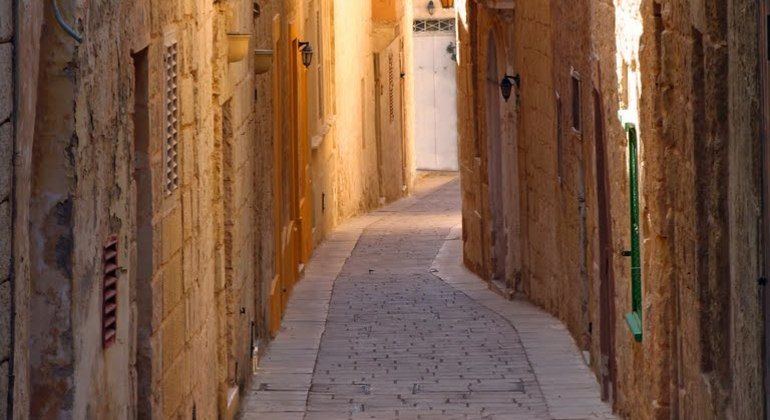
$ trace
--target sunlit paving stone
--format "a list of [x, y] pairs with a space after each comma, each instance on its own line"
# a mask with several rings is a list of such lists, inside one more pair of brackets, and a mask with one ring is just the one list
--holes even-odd
[[[272, 346], [246, 400], [242, 418], [290, 418], [321, 419], [352, 418], [461, 418], [554, 419], [553, 410], [578, 412], [582, 418], [611, 418], [611, 409], [600, 401], [598, 386], [566, 331], [559, 331], [555, 342], [563, 348], [552, 357], [555, 366], [561, 366], [565, 384], [578, 383], [572, 388], [542, 389], [537, 367], [547, 368], [541, 356], [533, 366], [532, 357], [514, 324], [489, 303], [512, 304], [484, 287], [481, 295], [473, 296], [474, 285], [484, 284], [468, 272], [459, 271], [458, 254], [451, 247], [459, 243], [454, 233], [459, 223], [459, 185], [455, 177], [438, 177], [423, 183], [421, 193], [340, 227], [345, 232], [357, 231], [359, 236], [346, 240], [347, 249], [330, 256], [322, 245], [307, 270], [308, 282], [302, 281], [290, 303], [281, 333]], [[297, 304], [316, 284], [334, 284], [318, 305]], [[303, 361], [294, 359], [292, 350], [310, 348], [312, 355]], [[313, 365], [312, 372], [294, 373], [295, 379], [281, 377], [280, 372], [297, 372], [298, 367]], [[553, 395], [572, 389], [576, 398], [561, 400]], [[558, 322], [545, 313], [534, 312], [542, 323]], [[315, 276], [316, 268], [335, 267], [323, 276]], [[532, 345], [550, 346], [545, 337], [539, 341], [527, 338]], [[302, 327], [305, 334], [289, 338], [287, 333]], [[550, 385], [554, 374], [545, 379]], [[464, 290], [463, 281], [472, 286]], [[462, 276], [472, 276], [472, 283]]]

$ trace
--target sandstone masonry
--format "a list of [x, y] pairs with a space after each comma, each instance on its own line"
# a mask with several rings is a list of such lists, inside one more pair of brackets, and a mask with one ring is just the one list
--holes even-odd
[[[460, 120], [464, 237], [466, 266], [490, 280], [492, 286], [504, 293], [521, 293], [562, 319], [590, 359], [605, 394], [620, 414], [634, 418], [761, 418], [763, 414], [763, 357], [762, 264], [762, 165], [758, 28], [757, 6], [748, 2], [688, 1], [551, 1], [464, 2], [458, 14], [469, 30], [461, 32]], [[634, 125], [639, 141], [639, 195], [641, 250], [641, 343], [634, 339], [625, 318], [632, 310], [631, 259], [623, 253], [631, 248], [628, 122]], [[505, 74], [521, 77], [508, 103], [499, 96], [499, 82]]]

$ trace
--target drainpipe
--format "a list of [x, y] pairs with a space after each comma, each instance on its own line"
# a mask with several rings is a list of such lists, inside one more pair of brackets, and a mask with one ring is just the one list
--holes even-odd
[[82, 36], [69, 25], [64, 19], [58, 7], [57, 0], [51, 0], [52, 5], [55, 17], [61, 28], [69, 35], [78, 43], [82, 43]]

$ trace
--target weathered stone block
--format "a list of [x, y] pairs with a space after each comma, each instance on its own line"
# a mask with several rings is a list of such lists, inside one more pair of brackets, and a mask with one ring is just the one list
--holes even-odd
[[169, 315], [172, 309], [176, 307], [181, 300], [183, 295], [183, 290], [182, 257], [182, 253], [178, 253], [164, 266], [163, 277], [163, 311], [164, 317]]
[[183, 401], [186, 386], [183, 385], [186, 383], [185, 376], [185, 362], [184, 358], [179, 358], [169, 369], [162, 381], [161, 389], [163, 418], [171, 418]]
[[183, 305], [177, 305], [167, 319], [165, 320], [161, 336], [163, 370], [166, 371], [172, 366], [179, 357], [184, 357], [180, 354], [184, 348], [186, 324], [185, 319], [185, 311]]
[[5, 42], [10, 41], [13, 35], [13, 17], [12, 0], [0, 0], [0, 42]]
[[180, 105], [181, 115], [181, 122], [183, 126], [186, 126], [194, 124], [196, 115], [194, 82], [192, 77], [184, 77], [180, 79], [179, 88]]
[[6, 280], [0, 284], [0, 360], [4, 360], [9, 358], [11, 350], [11, 316], [10, 312], [11, 304], [11, 282]]
[[161, 222], [161, 264], [166, 263], [174, 253], [181, 249], [183, 243], [182, 238], [183, 231], [182, 226], [181, 210], [177, 207], [170, 212]]
[[163, 318], [163, 295], [162, 284], [163, 280], [162, 275], [158, 275], [154, 280], [152, 284], [152, 332], [157, 333], [161, 330]]
[[13, 76], [12, 71], [13, 67], [12, 62], [12, 44], [8, 43], [0, 44], [0, 122], [7, 120], [9, 118], [12, 111], [13, 103]]
[[12, 124], [10, 122], [0, 125], [0, 201], [5, 200], [10, 194], [11, 190], [13, 158], [13, 129]]

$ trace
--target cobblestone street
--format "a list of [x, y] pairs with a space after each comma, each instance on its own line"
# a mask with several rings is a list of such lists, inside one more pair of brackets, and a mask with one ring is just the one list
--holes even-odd
[[[264, 359], [243, 407], [243, 419], [428, 418], [493, 418], [498, 419], [611, 418], [609, 407], [600, 402], [598, 387], [565, 329], [555, 319], [523, 302], [510, 302], [488, 290], [484, 283], [459, 267], [459, 190], [456, 178], [433, 176], [422, 181], [418, 194], [344, 225], [318, 251], [291, 300], [282, 329]], [[530, 323], [519, 327], [515, 321], [517, 314]], [[503, 313], [506, 307], [515, 312]]]

